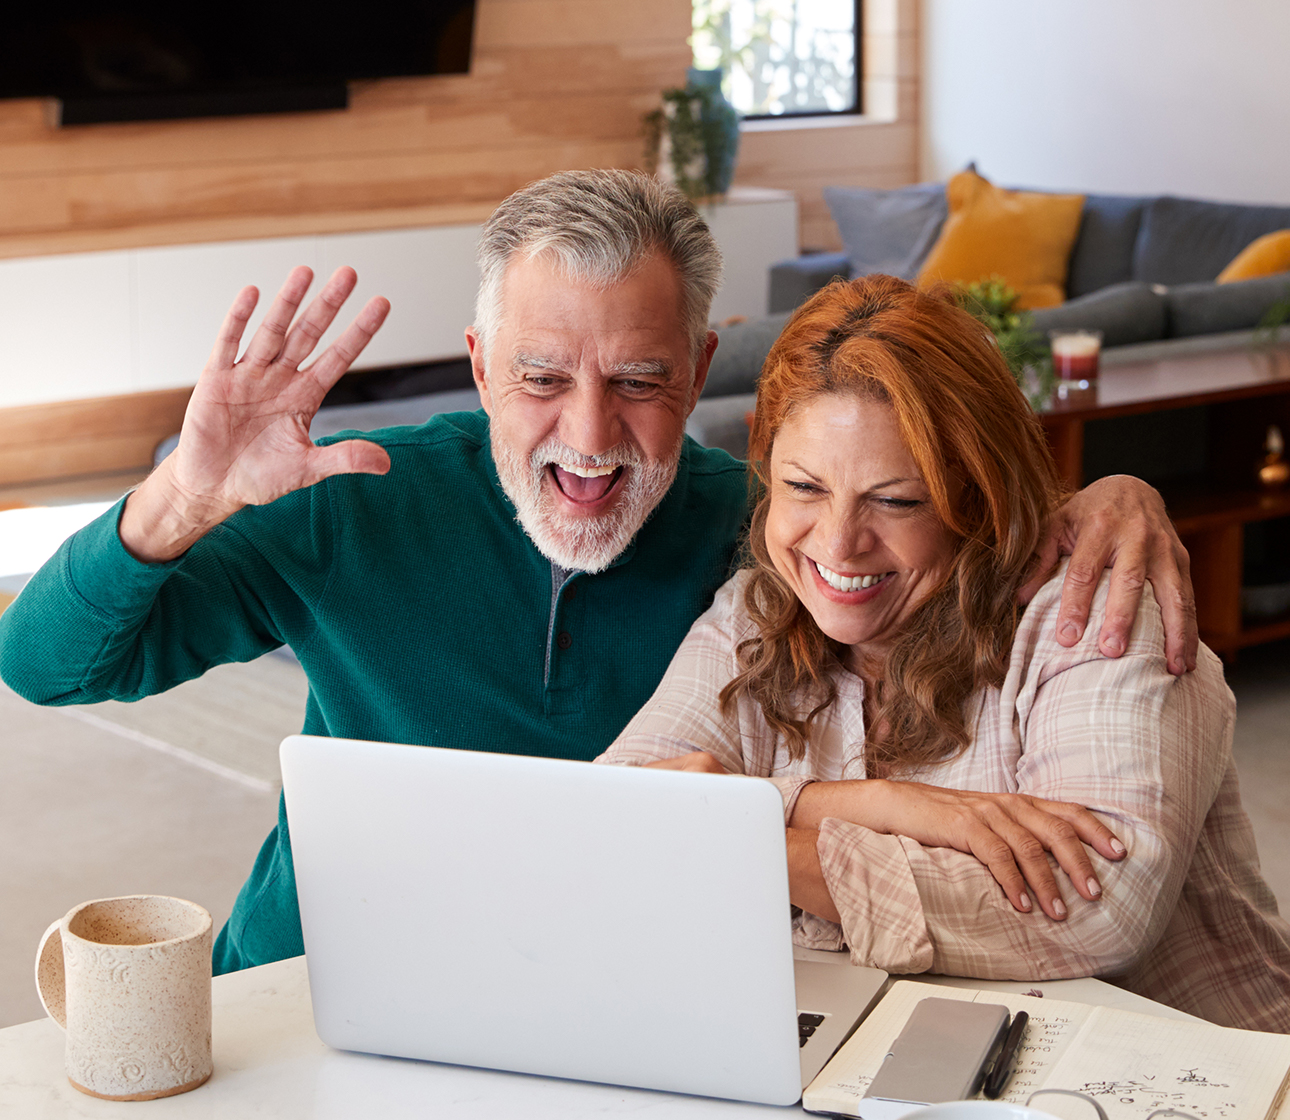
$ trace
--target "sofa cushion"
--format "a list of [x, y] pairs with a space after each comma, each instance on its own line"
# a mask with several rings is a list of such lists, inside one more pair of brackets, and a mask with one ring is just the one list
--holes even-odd
[[968, 284], [998, 275], [1017, 291], [1020, 308], [1050, 307], [1064, 301], [1067, 266], [1079, 227], [1084, 196], [1004, 190], [970, 169], [954, 176], [945, 187], [950, 213], [920, 273], [918, 283], [928, 284], [940, 281]]
[[1103, 332], [1103, 346], [1112, 347], [1156, 340], [1165, 337], [1168, 322], [1166, 298], [1162, 291], [1140, 282], [1127, 282], [1109, 286], [1054, 307], [1033, 311], [1034, 326], [1043, 333], [1052, 330], [1097, 330]]
[[1290, 227], [1290, 208], [1209, 202], [1167, 197], [1150, 200], [1144, 215], [1134, 258], [1133, 280], [1171, 285], [1211, 281], [1250, 243], [1264, 234]]
[[710, 366], [706, 383], [702, 395], [706, 399], [752, 392], [767, 354], [789, 319], [789, 312], [750, 320], [719, 331], [719, 343]]
[[1284, 229], [1258, 237], [1237, 255], [1222, 271], [1217, 278], [1218, 283], [1229, 283], [1273, 274], [1290, 270], [1290, 229]]
[[1133, 278], [1133, 259], [1142, 217], [1148, 203], [1148, 198], [1091, 194], [1086, 196], [1078, 234], [1070, 259], [1066, 287], [1068, 299], [1074, 299]]
[[1184, 284], [1170, 287], [1166, 297], [1169, 318], [1168, 337], [1185, 337], [1248, 329], [1256, 327], [1272, 305], [1290, 297], [1290, 272], [1226, 284], [1206, 283]]
[[945, 187], [938, 183], [925, 183], [891, 190], [845, 187], [826, 187], [823, 193], [850, 260], [852, 276], [880, 272], [911, 280], [916, 276], [939, 232], [947, 214]]

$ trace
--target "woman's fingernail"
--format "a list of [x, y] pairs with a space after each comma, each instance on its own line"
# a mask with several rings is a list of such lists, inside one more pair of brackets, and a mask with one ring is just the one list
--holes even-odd
[[1063, 901], [1059, 898], [1054, 900], [1052, 904], [1054, 912], [1058, 918], [1065, 918], [1067, 915], [1067, 909]]
[[1113, 838], [1110, 841], [1111, 850], [1118, 855], [1123, 855], [1126, 851], [1124, 844], [1117, 839]]
[[1023, 892], [1019, 897], [1020, 904], [1023, 911], [1030, 911], [1032, 907], [1031, 901], [1028, 895]]
[[1089, 893], [1094, 897], [1100, 897], [1102, 889], [1098, 881], [1095, 877], [1090, 877], [1087, 881], [1087, 888]]

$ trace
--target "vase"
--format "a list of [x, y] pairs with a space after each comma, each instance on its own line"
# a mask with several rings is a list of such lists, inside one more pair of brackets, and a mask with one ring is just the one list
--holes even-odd
[[707, 164], [705, 175], [708, 195], [723, 195], [728, 191], [733, 177], [739, 142], [739, 120], [737, 112], [721, 91], [722, 69], [703, 70], [691, 68], [687, 71], [687, 89], [701, 92], [702, 107], [700, 113]]

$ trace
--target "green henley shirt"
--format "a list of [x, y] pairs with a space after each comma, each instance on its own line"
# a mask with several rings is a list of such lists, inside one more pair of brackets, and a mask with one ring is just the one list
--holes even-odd
[[[632, 544], [603, 574], [574, 573], [553, 592], [552, 567], [523, 532], [497, 478], [489, 446], [487, 416], [481, 412], [439, 415], [422, 426], [364, 434], [388, 450], [392, 468], [386, 476], [343, 475], [233, 516], [175, 562], [143, 565], [129, 556], [117, 537], [120, 504], [67, 541], [0, 618], [0, 674], [13, 689], [35, 703], [57, 705], [137, 699], [169, 689], [219, 663], [250, 660], [285, 643], [294, 650], [309, 677], [305, 733], [584, 760], [601, 753], [652, 693], [686, 631], [727, 576], [748, 505], [743, 464], [686, 438], [675, 483]], [[286, 811], [280, 801], [278, 824], [268, 837], [215, 948], [217, 974], [303, 953]]]

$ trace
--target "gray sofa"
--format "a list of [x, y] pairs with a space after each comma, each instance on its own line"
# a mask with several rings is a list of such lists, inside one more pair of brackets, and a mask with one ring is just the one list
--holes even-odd
[[[1081, 328], [1103, 331], [1105, 365], [1195, 350], [1229, 347], [1247, 342], [1269, 307], [1290, 295], [1290, 273], [1219, 285], [1213, 279], [1248, 243], [1268, 232], [1290, 228], [1290, 208], [1220, 203], [1169, 197], [1147, 198], [1091, 194], [1087, 198], [1068, 268], [1068, 300], [1062, 305], [1033, 312], [1036, 329]], [[832, 278], [882, 270], [913, 279], [945, 219], [944, 190], [937, 184], [920, 184], [894, 192], [833, 188], [825, 192], [849, 252], [811, 254], [773, 266], [770, 279], [772, 315], [723, 330], [707, 387], [688, 428], [699, 441], [742, 455], [746, 450], [745, 414], [753, 406], [755, 381], [765, 355], [793, 309]]]

